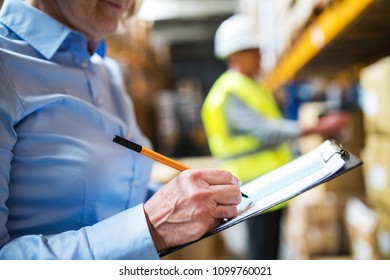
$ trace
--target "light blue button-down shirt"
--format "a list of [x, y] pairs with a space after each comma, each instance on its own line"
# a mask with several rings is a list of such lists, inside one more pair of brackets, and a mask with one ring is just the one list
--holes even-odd
[[151, 165], [151, 161], [141, 155], [132, 152], [112, 141], [115, 134], [127, 137], [143, 145], [150, 145], [139, 129], [134, 118], [133, 106], [126, 93], [119, 68], [112, 60], [88, 53], [86, 39], [82, 34], [72, 31], [43, 13], [21, 1], [5, 0], [0, 13], [0, 259], [157, 259], [158, 255], [151, 238], [143, 209], [143, 203], [146, 199]]

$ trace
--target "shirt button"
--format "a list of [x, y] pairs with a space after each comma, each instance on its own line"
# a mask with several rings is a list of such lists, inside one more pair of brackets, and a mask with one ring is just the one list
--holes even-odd
[[127, 133], [126, 136], [129, 140], [130, 139], [132, 138], [132, 133]]
[[103, 106], [104, 101], [103, 103], [103, 98], [101, 97], [97, 97], [96, 100], [97, 105], [101, 106], [102, 104]]
[[80, 62], [80, 66], [85, 69], [85, 67], [86, 69], [88, 65], [88, 61], [84, 60], [81, 60]]

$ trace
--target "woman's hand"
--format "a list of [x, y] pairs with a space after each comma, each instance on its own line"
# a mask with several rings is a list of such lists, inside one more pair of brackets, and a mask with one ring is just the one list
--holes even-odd
[[240, 181], [230, 173], [226, 171], [218, 170], [202, 170], [190, 169], [181, 173], [175, 178], [163, 187], [152, 197], [145, 203], [144, 208], [152, 238], [158, 251], [183, 244], [197, 239], [216, 227], [220, 225], [224, 218], [233, 218], [237, 213], [237, 204], [241, 202]]

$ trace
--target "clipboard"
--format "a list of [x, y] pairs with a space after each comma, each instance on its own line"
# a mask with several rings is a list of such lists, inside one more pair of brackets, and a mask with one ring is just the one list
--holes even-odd
[[253, 180], [245, 184], [240, 189], [248, 195], [251, 199], [243, 199], [238, 206], [238, 213], [236, 217], [225, 221], [218, 227], [196, 240], [188, 243], [159, 252], [159, 256], [162, 257], [167, 255], [231, 227], [263, 212], [277, 205], [295, 197], [313, 188], [345, 173], [363, 164], [361, 160], [333, 140], [325, 140], [323, 143], [311, 151], [276, 169]]

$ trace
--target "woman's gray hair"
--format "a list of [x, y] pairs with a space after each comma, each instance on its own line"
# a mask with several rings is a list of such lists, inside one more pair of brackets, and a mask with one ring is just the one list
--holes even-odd
[[142, 1], [144, 0], [134, 0], [133, 4], [129, 7], [128, 11], [124, 14], [123, 20], [124, 20], [128, 19], [132, 17], [138, 13], [142, 4]]

